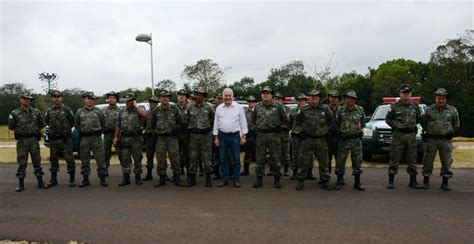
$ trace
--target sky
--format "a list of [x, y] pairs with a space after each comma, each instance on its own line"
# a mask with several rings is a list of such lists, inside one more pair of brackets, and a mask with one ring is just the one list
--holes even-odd
[[222, 67], [227, 68], [224, 82], [229, 85], [245, 76], [253, 77], [257, 83], [265, 81], [271, 70], [294, 60], [304, 60], [308, 74], [313, 74], [332, 59], [333, 74], [355, 71], [366, 74], [368, 67], [375, 67], [388, 60], [402, 58], [425, 62], [429, 61], [430, 53], [447, 40], [455, 38], [467, 29], [473, 29], [473, 1], [306, 1], [302, 2], [288, 1], [222, 1], [216, 2], [192, 1], [156, 2], [146, 1], [42, 1], [0, 0], [0, 84], [20, 82], [40, 93], [44, 84], [37, 78], [40, 72], [57, 73], [60, 77], [58, 81], [58, 89], [80, 88], [102, 94], [108, 91], [130, 88], [142, 89], [151, 85], [150, 45], [135, 41], [135, 35], [142, 33], [152, 33], [153, 39], [154, 77], [155, 83], [164, 79], [175, 80], [179, 89], [186, 80], [180, 76], [185, 65], [195, 64], [199, 59], [211, 59]]

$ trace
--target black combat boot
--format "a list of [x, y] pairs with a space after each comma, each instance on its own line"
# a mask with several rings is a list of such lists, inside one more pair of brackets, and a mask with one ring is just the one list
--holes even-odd
[[142, 180], [145, 181], [149, 181], [153, 179], [152, 172], [152, 168], [147, 168], [147, 172], [145, 176]]
[[213, 168], [214, 179], [213, 177], [212, 180], [219, 180], [221, 179], [220, 174], [219, 166], [216, 166], [214, 167]]
[[196, 185], [196, 176], [197, 175], [193, 174], [188, 173], [187, 178], [187, 182], [186, 187], [192, 187]]
[[289, 176], [288, 171], [289, 173], [289, 165], [284, 165], [284, 172], [283, 176]]
[[410, 175], [409, 187], [415, 189], [420, 189], [420, 187], [416, 179], [416, 175]]
[[337, 180], [336, 184], [334, 188], [334, 190], [338, 191], [338, 190], [342, 189], [343, 185], [342, 183], [344, 179], [344, 176], [342, 174], [338, 174], [337, 176]]
[[108, 166], [106, 166], [104, 175], [105, 177], [109, 177], [109, 165], [108, 167], [109, 164], [106, 165]]
[[24, 178], [19, 178], [18, 181], [19, 179], [19, 184], [15, 191], [17, 192], [21, 192], [25, 190], [24, 183]]
[[362, 185], [360, 181], [360, 174], [356, 174], [355, 176], [354, 174], [355, 179], [354, 182], [354, 186], [353, 188], [360, 191], [365, 191], [365, 189]]
[[263, 177], [261, 176], [257, 176], [257, 179], [253, 186], [253, 188], [259, 188], [263, 186]]
[[290, 180], [294, 181], [292, 180], [297, 180], [297, 169], [293, 169], [292, 172], [293, 170], [292, 177], [291, 175]]
[[204, 176], [204, 172], [202, 163], [201, 161], [198, 165], [198, 169], [199, 171], [198, 175], [201, 177]]
[[392, 174], [387, 175], [389, 176], [388, 183], [386, 187], [389, 189], [393, 189], [395, 188], [394, 181], [395, 176], [396, 175]]
[[280, 181], [280, 177], [278, 176], [274, 176], [274, 188], [280, 189], [282, 186]]
[[80, 188], [89, 186], [90, 185], [89, 176], [87, 175], [83, 175], [83, 179], [81, 183], [79, 185]]
[[165, 186], [166, 184], [166, 176], [164, 175], [160, 175], [159, 181], [154, 185], [154, 187], [158, 187]]
[[49, 188], [48, 185], [43, 182], [42, 176], [37, 176], [38, 186], [38, 188], [43, 189], [47, 189]]
[[51, 172], [51, 178], [48, 184], [48, 188], [49, 187], [57, 186], [58, 185], [57, 176], [57, 172]]
[[141, 174], [135, 173], [135, 183], [138, 185], [142, 185], [143, 183], [141, 176]]
[[124, 173], [122, 179], [122, 181], [117, 185], [120, 186], [125, 186], [131, 184], [130, 179], [130, 173]]
[[108, 185], [107, 181], [106, 180], [106, 176], [105, 174], [100, 176], [99, 175], [100, 181], [100, 186], [105, 187], [109, 186]]
[[73, 171], [71, 172], [69, 172], [69, 187], [74, 187], [76, 186], [75, 179], [75, 172]]
[[326, 190], [329, 191], [333, 190], [332, 189], [328, 181], [324, 181], [324, 179], [321, 183], [321, 187]]
[[308, 170], [307, 175], [307, 179], [310, 180], [317, 180], [317, 179], [313, 174], [313, 167], [310, 167]]
[[304, 189], [304, 181], [302, 180], [298, 180], [297, 187], [296, 185], [296, 190], [300, 191]]
[[210, 173], [206, 173], [205, 187], [212, 187], [211, 173], [210, 175]]
[[421, 189], [425, 189], [425, 190], [429, 189], [429, 185], [430, 177], [424, 176], [423, 183], [421, 187]]
[[443, 177], [442, 180], [441, 189], [444, 191], [450, 191], [450, 189], [448, 185], [448, 179], [447, 177]]
[[243, 176], [245, 176], [249, 175], [249, 165], [248, 163], [244, 163], [244, 168], [240, 175]]
[[180, 175], [181, 174], [175, 174], [173, 175], [174, 183], [175, 185], [179, 187], [183, 187], [184, 185], [181, 180]]

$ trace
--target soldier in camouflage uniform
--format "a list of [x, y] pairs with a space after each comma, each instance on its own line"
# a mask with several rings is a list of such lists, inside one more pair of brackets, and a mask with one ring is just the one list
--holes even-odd
[[188, 173], [187, 186], [191, 187], [196, 185], [196, 176], [198, 165], [200, 161], [203, 163], [203, 167], [206, 174], [205, 187], [212, 187], [211, 174], [213, 170], [211, 162], [211, 149], [212, 139], [211, 132], [215, 113], [211, 105], [204, 102], [204, 98], [207, 96], [207, 92], [202, 88], [199, 87], [193, 91], [194, 98], [195, 102], [189, 106], [186, 112], [186, 118], [188, 121], [188, 129], [190, 133], [190, 146], [189, 150], [190, 158], [190, 168]]
[[[104, 134], [103, 141], [104, 139], [104, 147], [105, 161], [107, 170], [106, 174], [108, 177], [108, 169], [110, 165], [110, 161], [112, 153], [113, 141], [115, 134], [115, 130], [117, 125], [120, 108], [118, 108], [117, 104], [119, 100], [119, 94], [113, 91], [106, 93], [106, 98], [109, 105], [104, 111], [105, 119], [105, 126], [103, 134]], [[119, 149], [115, 146], [114, 148], [119, 158], [120, 157], [120, 153]]]
[[31, 102], [33, 98], [30, 95], [24, 94], [19, 97], [20, 107], [11, 112], [8, 118], [8, 128], [14, 131], [16, 141], [16, 148], [18, 169], [16, 175], [19, 181], [19, 185], [15, 192], [21, 192], [25, 190], [24, 183], [24, 179], [26, 176], [26, 171], [28, 155], [31, 155], [31, 157], [34, 169], [34, 173], [37, 178], [38, 184], [38, 188], [45, 189], [49, 187], [42, 181], [43, 170], [42, 172], [39, 142], [41, 136], [40, 131], [44, 126], [43, 119], [41, 113], [38, 109], [32, 107]]
[[328, 106], [320, 103], [321, 93], [317, 90], [313, 90], [308, 93], [309, 97], [309, 103], [300, 109], [296, 119], [297, 126], [301, 126], [303, 128], [302, 133], [302, 139], [300, 151], [298, 171], [298, 183], [296, 189], [301, 191], [304, 187], [304, 181], [307, 176], [307, 172], [313, 159], [313, 155], [315, 154], [319, 164], [319, 174], [322, 181], [321, 186], [327, 190], [331, 190], [329, 183], [330, 177], [328, 169], [328, 157], [327, 134], [333, 123], [332, 112]]
[[411, 85], [403, 84], [400, 90], [400, 100], [390, 106], [390, 110], [387, 114], [386, 119], [386, 123], [391, 127], [393, 132], [390, 153], [390, 160], [388, 172], [389, 178], [387, 186], [388, 189], [394, 189], [394, 178], [398, 171], [399, 164], [404, 152], [407, 160], [407, 171], [410, 176], [409, 188], [420, 189], [416, 179], [417, 171], [416, 164], [417, 150], [416, 141], [417, 125], [421, 120], [421, 111], [417, 102], [410, 101], [412, 88], [409, 86]]
[[[295, 98], [298, 106], [290, 110], [289, 117], [289, 123], [291, 127], [291, 168], [293, 172], [292, 177], [291, 175], [290, 180], [297, 180], [297, 174], [299, 154], [300, 149], [301, 145], [301, 136], [302, 128], [301, 126], [297, 126], [296, 121], [297, 116], [300, 110], [306, 103], [306, 96], [302, 93], [296, 95]], [[310, 165], [311, 169], [312, 171], [312, 167]]]
[[[332, 127], [328, 133], [328, 159], [329, 173], [331, 173], [332, 163], [332, 158], [334, 157], [335, 164], [336, 162], [337, 164], [338, 144], [337, 129], [336, 127]], [[340, 95], [338, 91], [334, 90], [333, 90], [329, 92], [329, 104], [328, 104], [331, 110], [333, 115], [333, 118], [335, 121], [338, 110], [342, 107], [338, 104], [340, 103]], [[342, 179], [342, 184], [345, 185], [344, 179]]]
[[153, 168], [156, 149], [156, 136], [152, 128], [153, 125], [151, 120], [153, 112], [157, 106], [158, 102], [158, 98], [153, 95], [148, 98], [148, 101], [150, 108], [146, 113], [144, 121], [145, 144], [146, 146], [146, 157], [147, 161], [146, 163], [147, 173], [143, 180], [144, 181], [153, 180], [152, 172]]
[[187, 104], [188, 94], [183, 88], [177, 92], [177, 97], [178, 101], [177, 106], [179, 112], [182, 119], [177, 125], [176, 128], [177, 137], [179, 146], [179, 156], [181, 171], [182, 176], [185, 171], [189, 171], [189, 136], [190, 138], [189, 132], [187, 128], [188, 126], [186, 118], [185, 120], [186, 114], [186, 110], [189, 105]]
[[80, 141], [80, 146], [81, 172], [83, 176], [83, 180], [79, 185], [79, 187], [86, 187], [90, 185], [89, 177], [90, 173], [90, 169], [91, 151], [97, 164], [97, 172], [100, 179], [100, 185], [104, 187], [108, 186], [106, 179], [106, 175], [107, 171], [105, 161], [103, 141], [101, 137], [105, 124], [105, 117], [103, 111], [95, 107], [95, 101], [97, 98], [93, 92], [87, 92], [82, 95], [84, 102], [84, 106], [78, 110], [75, 116], [75, 127], [79, 133]]
[[180, 187], [184, 186], [182, 183], [180, 178], [181, 170], [179, 159], [179, 147], [176, 132], [177, 125], [182, 124], [182, 117], [178, 109], [175, 105], [171, 105], [169, 102], [171, 95], [168, 91], [163, 90], [160, 94], [160, 105], [153, 111], [151, 121], [153, 131], [157, 138], [156, 145], [156, 155], [158, 163], [158, 174], [160, 177], [159, 182], [155, 184], [155, 187], [160, 187], [166, 185], [166, 179], [167, 163], [166, 156], [168, 155], [173, 173], [173, 180], [175, 185]]
[[70, 177], [69, 184], [70, 187], [76, 187], [75, 178], [75, 161], [73, 155], [73, 145], [71, 135], [71, 130], [74, 125], [74, 115], [71, 108], [62, 104], [63, 96], [62, 92], [56, 90], [51, 92], [52, 99], [53, 99], [52, 105], [46, 112], [44, 120], [45, 125], [49, 127], [50, 135], [49, 133], [50, 143], [51, 180], [48, 185], [50, 187], [58, 185], [57, 177], [57, 173], [59, 170], [59, 156], [62, 154], [67, 164], [67, 171]]
[[274, 188], [281, 188], [281, 184], [280, 180], [281, 176], [281, 128], [288, 125], [289, 122], [287, 114], [283, 105], [277, 103], [272, 100], [273, 92], [270, 87], [264, 87], [261, 91], [262, 101], [257, 104], [252, 115], [252, 123], [254, 123], [257, 131], [256, 148], [257, 167], [256, 170], [257, 179], [253, 186], [255, 188], [259, 188], [263, 186], [263, 178], [265, 170], [265, 164], [267, 152], [270, 154], [270, 169], [274, 177]]
[[[288, 172], [290, 163], [290, 134], [288, 126], [282, 126], [280, 135], [281, 139], [281, 165], [282, 165], [284, 169], [283, 173], [283, 176], [289, 176]], [[285, 98], [280, 92], [276, 92], [274, 97], [274, 101], [279, 104], [283, 106], [288, 117], [290, 110], [290, 108], [289, 107], [283, 104], [284, 98]]]
[[134, 166], [135, 182], [138, 185], [142, 185], [143, 182], [141, 177], [142, 169], [142, 150], [143, 140], [142, 133], [143, 121], [146, 115], [144, 109], [136, 105], [136, 97], [132, 94], [127, 94], [124, 98], [126, 102], [126, 107], [120, 110], [118, 121], [113, 142], [113, 144], [120, 148], [120, 161], [122, 168], [123, 177], [121, 182], [117, 185], [121, 186], [130, 185], [130, 176], [132, 165], [132, 157]]
[[435, 103], [427, 108], [425, 113], [422, 117], [422, 125], [424, 130], [423, 137], [425, 141], [425, 153], [423, 159], [423, 171], [424, 181], [422, 187], [424, 189], [429, 189], [429, 180], [432, 174], [433, 168], [433, 162], [437, 151], [438, 151], [442, 167], [440, 174], [443, 179], [441, 186], [441, 189], [445, 191], [451, 191], [448, 185], [448, 181], [452, 176], [451, 165], [453, 160], [452, 157], [452, 148], [453, 150], [452, 140], [454, 133], [460, 126], [459, 115], [456, 108], [448, 104], [447, 103], [448, 94], [445, 88], [439, 88], [435, 93]]
[[247, 99], [248, 107], [244, 108], [244, 110], [246, 117], [248, 128], [247, 141], [245, 145], [244, 146], [243, 145], [245, 154], [244, 155], [244, 168], [242, 172], [241, 171], [241, 176], [244, 176], [249, 175], [249, 167], [251, 163], [256, 161], [255, 146], [256, 136], [256, 132], [255, 123], [253, 123], [251, 116], [254, 110], [256, 103], [256, 98], [252, 95], [250, 95]]
[[350, 150], [351, 155], [352, 168], [355, 179], [354, 184], [354, 189], [361, 191], [365, 190], [360, 181], [360, 176], [362, 172], [361, 166], [363, 161], [362, 158], [362, 143], [361, 139], [363, 134], [362, 130], [365, 126], [365, 113], [363, 108], [355, 104], [357, 97], [355, 91], [349, 90], [344, 96], [345, 102], [345, 106], [337, 111], [335, 126], [337, 130], [337, 134], [339, 139], [338, 144], [338, 153], [335, 173], [337, 176], [337, 182], [334, 189], [339, 190], [342, 188], [345, 171], [346, 161]]

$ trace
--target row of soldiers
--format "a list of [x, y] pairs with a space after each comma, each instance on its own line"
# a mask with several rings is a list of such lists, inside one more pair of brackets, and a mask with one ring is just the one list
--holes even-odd
[[[44, 115], [30, 105], [32, 97], [25, 95], [20, 96], [20, 107], [9, 115], [9, 129], [14, 130], [17, 141], [17, 156], [19, 185], [16, 191], [23, 191], [27, 158], [30, 153], [39, 188], [44, 189], [57, 185], [58, 159], [61, 154], [65, 159], [69, 176], [69, 186], [75, 187], [75, 163], [72, 152], [71, 128], [75, 127], [80, 137], [80, 153], [82, 181], [78, 187], [89, 186], [91, 152], [97, 163], [97, 170], [101, 186], [108, 186], [107, 180], [112, 148], [116, 149], [122, 168], [123, 176], [119, 186], [129, 185], [132, 166], [136, 184], [141, 185], [144, 180], [152, 180], [153, 162], [157, 158], [157, 172], [160, 177], [155, 186], [160, 187], [166, 185], [167, 156], [170, 161], [175, 186], [195, 186], [198, 169], [206, 175], [205, 186], [212, 187], [211, 174], [220, 172], [216, 162], [212, 162], [212, 140], [211, 131], [213, 123], [215, 107], [205, 101], [207, 94], [201, 87], [193, 91], [193, 103], [189, 102], [189, 94], [184, 90], [178, 91], [176, 104], [170, 103], [171, 92], [161, 91], [159, 98], [153, 96], [148, 99], [151, 108], [147, 111], [138, 106], [134, 94], [128, 94], [124, 97], [126, 108], [118, 108], [119, 94], [112, 92], [106, 94], [109, 105], [104, 111], [95, 107], [96, 96], [91, 91], [83, 94], [84, 106], [74, 115], [71, 109], [63, 104], [61, 91], [52, 91], [52, 105]], [[305, 179], [312, 179], [313, 157], [317, 159], [319, 166], [320, 185], [327, 190], [340, 190], [345, 184], [344, 177], [346, 160], [350, 151], [354, 178], [354, 189], [364, 191], [360, 178], [362, 171], [362, 131], [365, 126], [365, 110], [356, 104], [357, 96], [353, 89], [344, 94], [344, 106], [339, 105], [341, 97], [337, 91], [330, 91], [328, 105], [321, 103], [321, 93], [314, 89], [306, 95], [300, 94], [296, 95], [297, 107], [291, 110], [282, 103], [284, 97], [265, 86], [261, 91], [262, 102], [256, 103], [256, 98], [251, 96], [247, 99], [248, 107], [245, 111], [249, 129], [245, 151], [243, 175], [249, 175], [249, 166], [252, 161], [257, 162], [255, 189], [262, 186], [266, 163], [270, 163], [270, 173], [274, 178], [274, 188], [281, 188], [281, 164], [284, 168], [283, 175], [288, 176], [288, 169], [294, 170], [291, 179], [298, 180], [296, 190], [303, 190]], [[452, 176], [451, 167], [452, 134], [460, 126], [456, 109], [446, 103], [447, 93], [443, 88], [436, 91], [436, 103], [428, 108], [422, 117], [418, 103], [410, 101], [411, 87], [404, 85], [400, 91], [401, 100], [392, 105], [386, 121], [394, 130], [390, 159], [388, 189], [394, 189], [394, 180], [401, 157], [405, 152], [410, 176], [410, 187], [428, 189], [433, 167], [434, 156], [439, 149], [442, 164], [443, 190], [449, 190], [447, 181]], [[39, 147], [40, 131], [45, 125], [49, 126], [50, 138], [51, 181], [47, 184], [43, 182]], [[421, 188], [416, 181], [416, 126], [420, 122], [425, 130], [426, 149], [423, 173], [425, 178]], [[334, 188], [329, 185], [332, 157], [336, 162], [337, 181]], [[142, 152], [143, 138], [145, 139], [147, 174], [142, 178]], [[187, 172], [187, 184], [181, 182], [180, 176]]]

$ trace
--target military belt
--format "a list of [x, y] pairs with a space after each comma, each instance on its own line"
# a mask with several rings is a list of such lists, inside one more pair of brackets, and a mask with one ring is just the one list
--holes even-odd
[[115, 133], [115, 129], [105, 129], [103, 133], [104, 134], [111, 134]]
[[182, 134], [187, 134], [188, 133], [188, 129], [186, 128], [179, 128], [175, 130], [177, 132], [175, 133]]
[[71, 137], [71, 132], [57, 133], [52, 133], [51, 131], [50, 135], [50, 139], [53, 140], [57, 139], [61, 139], [65, 140]]
[[441, 135], [425, 134], [426, 138], [437, 139], [444, 139], [449, 140], [453, 138], [453, 133], [447, 133], [449, 134]]
[[212, 131], [211, 130], [210, 128], [203, 129], [191, 128], [189, 130], [190, 133], [195, 134], [204, 134], [202, 135], [208, 134]]
[[124, 137], [137, 137], [143, 135], [140, 133], [123, 133], [122, 131], [121, 136]]
[[361, 137], [361, 133], [357, 133], [359, 134], [351, 134], [353, 135], [345, 134], [341, 134], [339, 135], [339, 139], [345, 140], [346, 139], [360, 139]]
[[303, 138], [316, 139], [324, 138], [327, 137], [327, 134], [322, 135], [318, 136], [316, 136], [310, 135], [304, 132], [302, 134]]
[[158, 137], [165, 137], [172, 136], [176, 136], [176, 133], [172, 132], [168, 133], [156, 133], [154, 134]]
[[415, 127], [411, 128], [396, 128], [395, 131], [398, 132], [406, 134], [413, 133], [415, 133], [419, 130]]
[[259, 129], [257, 130], [259, 134], [260, 133], [277, 133], [281, 132], [281, 128], [279, 127], [274, 127], [276, 128], [264, 129]]
[[80, 137], [91, 137], [93, 136], [100, 137], [102, 133], [102, 131], [100, 130], [93, 132], [82, 132], [78, 133], [80, 134]]
[[19, 133], [15, 132], [14, 135], [14, 136], [16, 140], [24, 138], [37, 137], [39, 139], [41, 138], [40, 133]]

